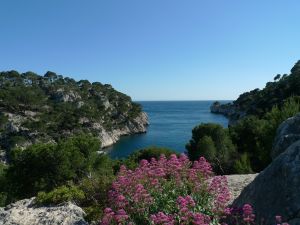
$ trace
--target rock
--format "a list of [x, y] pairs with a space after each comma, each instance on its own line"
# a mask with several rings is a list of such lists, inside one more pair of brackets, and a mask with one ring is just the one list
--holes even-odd
[[231, 194], [231, 199], [229, 203], [230, 204], [239, 196], [243, 189], [253, 181], [258, 174], [246, 174], [244, 175], [227, 175], [228, 186]]
[[34, 206], [34, 198], [19, 201], [8, 206], [4, 208], [0, 208], [0, 225], [62, 225], [89, 225], [84, 219], [85, 214], [83, 210], [77, 206], [69, 202], [58, 206], [52, 207], [38, 207]]
[[229, 126], [231, 126], [237, 123], [238, 121], [239, 120], [246, 116], [246, 113], [242, 111], [239, 110], [233, 103], [221, 104], [220, 102], [216, 101], [210, 107], [211, 114], [212, 113], [225, 115], [229, 120]]
[[300, 140], [300, 113], [295, 116], [288, 119], [281, 124], [278, 129], [277, 132], [273, 145], [272, 151], [271, 152], [271, 156], [273, 160], [279, 155], [285, 151], [291, 144], [299, 140]]
[[7, 162], [7, 155], [5, 151], [0, 149], [0, 163], [6, 164]]
[[65, 90], [61, 88], [57, 90], [56, 91], [52, 96], [56, 101], [61, 102], [74, 102], [80, 100], [81, 100], [81, 96], [77, 93], [74, 91], [65, 91]]
[[122, 136], [126, 136], [128, 135], [147, 132], [147, 127], [149, 124], [148, 117], [146, 113], [145, 112], [141, 112], [136, 118], [131, 121], [128, 121], [126, 125], [120, 129], [115, 129], [111, 131], [108, 131], [104, 129], [102, 125], [98, 123], [94, 123], [92, 127], [96, 130], [99, 130], [99, 138], [101, 141], [102, 148], [104, 148], [112, 145], [117, 142], [120, 138]]
[[252, 205], [256, 213], [257, 221], [259, 221], [264, 218], [266, 225], [270, 225], [275, 223], [274, 218], [277, 215], [281, 215], [284, 221], [290, 222], [290, 224], [300, 224], [300, 150], [300, 141], [297, 141], [289, 147], [286, 151], [281, 154], [263, 171], [255, 178], [253, 182], [244, 189], [239, 197], [234, 201], [233, 206], [241, 207], [243, 204], [248, 203]]

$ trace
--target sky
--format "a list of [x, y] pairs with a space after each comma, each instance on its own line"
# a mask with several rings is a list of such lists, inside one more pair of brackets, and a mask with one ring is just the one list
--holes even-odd
[[263, 88], [266, 82], [271, 81], [275, 75], [287, 73], [300, 57], [300, 18], [299, 14], [300, 0], [131, 0], [0, 0], [0, 71], [15, 70], [21, 72], [32, 71], [42, 75], [48, 70], [77, 80], [84, 79], [112, 84], [114, 88], [129, 95], [135, 100], [235, 100], [241, 93], [257, 88]]

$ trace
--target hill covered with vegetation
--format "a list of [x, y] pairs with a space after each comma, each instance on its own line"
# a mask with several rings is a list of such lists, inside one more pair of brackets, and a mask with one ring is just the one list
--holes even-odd
[[86, 80], [75, 81], [74, 79], [62, 76], [52, 72], [47, 72], [44, 76], [40, 76], [32, 72], [21, 73], [14, 71], [7, 72], [0, 72], [0, 148], [0, 159], [5, 159], [12, 148], [19, 147], [25, 147], [35, 143], [53, 143], [63, 138], [72, 136], [75, 134], [86, 133], [98, 138], [100, 140], [102, 147], [110, 145], [117, 141], [120, 136], [135, 133], [146, 132], [146, 127], [148, 123], [146, 114], [142, 112], [141, 106], [133, 102], [130, 97], [115, 90], [111, 85], [98, 82], [91, 83]]
[[294, 96], [300, 96], [300, 61], [298, 61], [291, 70], [291, 74], [284, 74], [282, 75], [278, 74], [274, 77], [274, 81], [270, 82], [266, 84], [265, 88], [261, 89], [255, 89], [251, 91], [241, 94], [238, 99], [226, 105], [222, 105], [217, 102], [215, 102], [211, 109], [212, 112], [224, 114], [229, 117], [232, 123], [246, 116], [253, 115], [262, 118], [265, 114], [271, 110], [274, 105], [281, 107], [288, 98]]
[[300, 61], [298, 61], [291, 70], [291, 74], [276, 75], [273, 82], [268, 82], [262, 90], [257, 89], [241, 94], [239, 98], [232, 103], [223, 105], [216, 101], [211, 107], [211, 112], [223, 114], [229, 118], [229, 128], [224, 128], [215, 124], [202, 124], [194, 128], [192, 134], [192, 138], [187, 145], [187, 150], [190, 158], [193, 159], [203, 156], [210, 160], [216, 171], [221, 174], [260, 172], [272, 162], [271, 153], [277, 129], [282, 122], [300, 112]]

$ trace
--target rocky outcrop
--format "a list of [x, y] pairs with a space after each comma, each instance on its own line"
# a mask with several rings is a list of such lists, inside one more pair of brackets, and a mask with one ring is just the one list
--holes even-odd
[[0, 109], [0, 146], [5, 152], [0, 152], [0, 161], [4, 161], [9, 152], [16, 147], [25, 148], [31, 144], [40, 143], [52, 143], [62, 139], [83, 133], [98, 137], [102, 143], [102, 147], [106, 147], [113, 144], [120, 139], [120, 136], [146, 132], [148, 121], [147, 115], [142, 110], [142, 106], [134, 101], [128, 96], [114, 89], [111, 85], [98, 82], [91, 83], [87, 80], [76, 81], [68, 77], [64, 77], [53, 72], [49, 71], [43, 76], [38, 75], [32, 72], [20, 74], [16, 71], [8, 71], [0, 73]]
[[227, 175], [226, 178], [227, 176], [228, 187], [231, 194], [231, 199], [229, 203], [230, 204], [238, 197], [244, 188], [248, 185], [255, 179], [258, 174], [247, 174], [243, 175]]
[[81, 96], [77, 93], [73, 91], [66, 91], [62, 88], [61, 88], [57, 90], [52, 94], [52, 98], [59, 102], [74, 102], [80, 100], [81, 100]]
[[102, 128], [100, 124], [98, 124], [98, 128], [102, 131], [99, 132], [99, 136], [103, 148], [110, 146], [117, 142], [120, 138], [122, 136], [130, 135], [132, 134], [143, 133], [147, 132], [147, 126], [149, 125], [147, 113], [143, 112], [140, 115], [131, 121], [128, 121], [126, 125], [120, 129], [115, 129], [111, 131], [106, 131], [106, 130]]
[[85, 214], [83, 210], [77, 206], [69, 202], [58, 206], [52, 207], [38, 207], [34, 205], [34, 198], [19, 201], [8, 206], [4, 208], [0, 208], [0, 224], [3, 225], [86, 225], [88, 224], [84, 219]]
[[[124, 125], [120, 127], [116, 127], [110, 130], [106, 129], [103, 125], [103, 121], [95, 122], [91, 122], [89, 118], [80, 118], [79, 123], [87, 130], [94, 134], [97, 134], [97, 136], [101, 142], [101, 147], [104, 148], [112, 145], [118, 141], [121, 136], [125, 136], [133, 134], [143, 133], [147, 132], [147, 127], [149, 124], [148, 117], [145, 112], [141, 112], [136, 118], [127, 121]], [[14, 114], [10, 113], [4, 113], [8, 118], [8, 122], [5, 128], [5, 131], [1, 133], [2, 137], [0, 139], [2, 142], [2, 146], [9, 146], [10, 143], [6, 143], [7, 137], [13, 134], [23, 136], [26, 141], [20, 142], [16, 145], [19, 147], [24, 148], [32, 144], [40, 142], [56, 142], [50, 137], [45, 134], [30, 130], [22, 125], [25, 121], [35, 119], [35, 114], [31, 113], [30, 116]], [[0, 162], [4, 162], [5, 155], [5, 151], [0, 152]], [[71, 135], [70, 131], [69, 133], [63, 133], [66, 135]]]
[[232, 103], [222, 104], [220, 102], [216, 101], [210, 107], [210, 109], [211, 113], [220, 114], [221, 114], [225, 116], [229, 119], [229, 126], [231, 126], [237, 123], [238, 120], [246, 116], [246, 114], [242, 111], [241, 111], [233, 104]]
[[266, 225], [270, 225], [275, 223], [274, 218], [277, 215], [281, 215], [285, 221], [289, 222], [292, 225], [300, 225], [300, 145], [300, 141], [297, 141], [290, 146], [287, 150], [282, 153], [263, 171], [257, 176], [251, 184], [244, 189], [239, 197], [234, 201], [233, 205], [239, 207], [246, 203], [253, 205], [258, 222], [264, 219]]
[[281, 124], [278, 129], [277, 132], [274, 142], [271, 154], [272, 159], [274, 159], [279, 155], [285, 151], [290, 145], [298, 140], [300, 140], [300, 113], [295, 116], [288, 119]]

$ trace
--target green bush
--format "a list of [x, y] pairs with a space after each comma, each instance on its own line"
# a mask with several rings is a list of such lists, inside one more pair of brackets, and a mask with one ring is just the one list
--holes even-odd
[[265, 168], [265, 167], [270, 161], [270, 149], [267, 149], [264, 144], [264, 140], [266, 133], [266, 123], [267, 121], [259, 119], [253, 116], [249, 116], [239, 121], [236, 125], [229, 128], [232, 141], [237, 146], [237, 150], [240, 154], [247, 153], [248, 157], [250, 161], [251, 165], [255, 172], [258, 172]]
[[211, 163], [217, 173], [222, 174], [230, 173], [232, 169], [232, 157], [235, 153], [235, 148], [232, 142], [228, 133], [228, 130], [224, 128], [220, 125], [211, 123], [203, 123], [193, 129], [192, 134], [192, 138], [186, 146], [187, 152], [190, 160], [197, 160], [200, 156], [205, 156], [211, 160]]
[[234, 169], [235, 173], [240, 174], [249, 174], [253, 173], [253, 171], [251, 167], [251, 163], [249, 157], [247, 153], [243, 153], [240, 157], [239, 159], [234, 162]]
[[74, 186], [61, 186], [48, 193], [44, 192], [39, 192], [36, 198], [36, 203], [40, 205], [50, 205], [54, 204], [54, 205], [70, 201], [74, 202], [78, 205], [85, 197], [85, 195], [83, 191], [78, 188]]
[[0, 163], [0, 207], [6, 206], [5, 205], [7, 197], [7, 193], [6, 186], [7, 185], [6, 174], [7, 166], [4, 164]]
[[36, 144], [31, 146], [24, 150], [18, 149], [12, 150], [10, 166], [8, 169], [7, 174], [9, 182], [9, 186], [11, 201], [23, 198], [31, 197], [42, 191], [48, 192], [56, 188], [65, 184], [69, 181], [77, 182], [84, 177], [90, 176], [97, 158], [97, 151], [100, 147], [100, 144], [98, 140], [88, 135], [81, 135], [58, 142], [58, 144]]
[[[270, 157], [273, 142], [276, 135], [276, 132], [280, 124], [287, 119], [291, 117], [296, 115], [300, 111], [300, 107], [299, 98], [293, 97], [286, 100], [283, 105], [279, 107], [276, 105], [261, 119], [255, 116], [248, 116], [241, 120], [235, 125], [229, 128], [231, 138], [233, 142], [237, 147], [238, 152], [242, 154], [247, 152], [247, 157], [250, 161], [250, 165], [254, 172], [259, 172], [265, 168], [270, 164], [271, 160], [271, 155]], [[246, 171], [250, 169], [245, 168]]]

